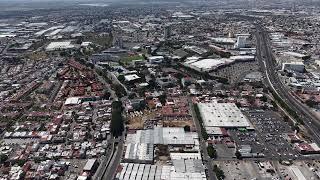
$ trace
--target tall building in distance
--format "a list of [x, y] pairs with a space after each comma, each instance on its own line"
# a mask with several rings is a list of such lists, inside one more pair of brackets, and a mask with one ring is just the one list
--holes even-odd
[[172, 25], [168, 24], [166, 26], [165, 24], [164, 31], [164, 38], [166, 39], [170, 38], [171, 34], [171, 26]]
[[236, 49], [241, 48], [245, 48], [247, 44], [247, 40], [248, 36], [247, 35], [243, 35], [239, 34], [241, 35], [237, 35], [237, 40], [235, 44], [235, 47]]

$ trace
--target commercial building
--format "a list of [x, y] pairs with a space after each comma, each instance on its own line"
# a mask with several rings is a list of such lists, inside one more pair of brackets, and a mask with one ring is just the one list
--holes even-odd
[[305, 143], [295, 143], [294, 145], [298, 151], [302, 154], [319, 154], [320, 152], [320, 147], [315, 143], [309, 143], [311, 144]]
[[162, 56], [152, 56], [147, 59], [149, 59], [149, 63], [154, 64], [158, 64], [163, 62], [164, 61], [164, 57]]
[[81, 98], [77, 97], [71, 97], [67, 98], [64, 104], [64, 105], [68, 106], [69, 105], [77, 105], [81, 103]]
[[305, 66], [303, 62], [292, 62], [290, 63], [283, 63], [282, 66], [282, 71], [286, 70], [289, 71], [294, 71], [302, 73], [305, 71]]
[[98, 54], [94, 54], [89, 57], [89, 61], [93, 63], [94, 64], [96, 64], [100, 62], [117, 62], [120, 58], [117, 56], [107, 53], [102, 53]]
[[232, 56], [229, 58], [210, 59], [205, 59], [197, 60], [193, 59], [185, 62], [184, 65], [185, 66], [193, 69], [200, 72], [207, 72], [216, 70], [232, 64], [234, 63], [241, 62], [254, 61], [256, 57], [252, 56]]
[[211, 39], [214, 43], [221, 44], [233, 44], [231, 45], [235, 44], [235, 39], [233, 38], [229, 38], [217, 37], [215, 38], [211, 38]]
[[88, 159], [88, 160], [83, 169], [84, 172], [88, 172], [92, 173], [98, 168], [98, 164], [97, 159]]
[[126, 82], [132, 82], [140, 79], [140, 77], [138, 75], [134, 74], [128, 74], [130, 75], [125, 75], [124, 77]]
[[46, 51], [52, 51], [59, 50], [72, 49], [76, 47], [70, 43], [72, 42], [70, 41], [63, 41], [61, 42], [52, 42], [46, 47]]
[[217, 103], [213, 102], [215, 103], [198, 103], [198, 105], [201, 117], [205, 127], [206, 128], [210, 129], [212, 127], [237, 128], [246, 128], [250, 127], [250, 124], [248, 118], [242, 114], [242, 113], [237, 106], [233, 103]]
[[247, 36], [239, 35], [237, 38], [237, 42], [235, 44], [235, 48], [245, 48], [247, 44], [247, 39], [248, 37]]

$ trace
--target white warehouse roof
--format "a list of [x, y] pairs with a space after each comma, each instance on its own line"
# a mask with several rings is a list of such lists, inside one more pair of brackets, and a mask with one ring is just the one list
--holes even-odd
[[75, 46], [71, 44], [71, 41], [63, 41], [61, 42], [51, 42], [46, 48], [47, 51], [61, 50], [66, 49], [71, 49], [75, 47]]
[[141, 143], [137, 144], [130, 143], [126, 145], [126, 150], [124, 159], [135, 160], [147, 160], [152, 161], [153, 159], [153, 150], [154, 152], [153, 144], [151, 144]]
[[198, 134], [195, 132], [186, 132], [185, 133], [184, 128], [172, 127], [156, 127], [153, 129], [141, 130], [137, 130], [135, 134], [128, 134], [127, 137], [127, 142], [136, 143], [158, 144], [175, 145], [198, 145]]
[[246, 55], [248, 56], [232, 56], [229, 58], [208, 59], [202, 59], [200, 60], [192, 59], [185, 62], [184, 63], [185, 66], [192, 68], [198, 71], [209, 71], [214, 70], [220, 67], [221, 66], [230, 64], [236, 62], [248, 61], [252, 61], [256, 59], [255, 58], [254, 56], [250, 56]]
[[198, 103], [199, 110], [205, 127], [224, 127], [228, 128], [237, 127], [250, 127], [250, 124], [246, 116], [244, 116], [237, 106], [233, 103]]
[[124, 77], [126, 82], [127, 81], [131, 81], [141, 78], [139, 76], [135, 74], [130, 74], [132, 75], [125, 75]]

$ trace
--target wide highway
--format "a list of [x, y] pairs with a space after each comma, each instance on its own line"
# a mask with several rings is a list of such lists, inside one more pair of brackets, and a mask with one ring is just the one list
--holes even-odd
[[265, 73], [265, 82], [290, 108], [298, 114], [300, 118], [304, 123], [306, 128], [308, 129], [309, 133], [317, 144], [320, 145], [320, 121], [314, 113], [307, 107], [292, 95], [290, 90], [281, 82], [277, 73], [276, 65], [272, 50], [271, 51], [270, 39], [268, 33], [261, 24], [256, 24], [257, 56], [257, 58], [261, 67], [262, 72]]

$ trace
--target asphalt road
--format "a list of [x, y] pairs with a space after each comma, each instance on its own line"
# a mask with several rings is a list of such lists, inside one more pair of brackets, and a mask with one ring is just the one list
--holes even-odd
[[[118, 96], [117, 98], [115, 91], [112, 90], [110, 84], [107, 83], [106, 80], [95, 71], [95, 74], [98, 78], [100, 82], [102, 82], [110, 93], [111, 94], [111, 98], [116, 101], [118, 100]], [[95, 68], [97, 68], [96, 66]]]
[[113, 179], [116, 174], [118, 166], [119, 166], [122, 156], [124, 144], [124, 137], [125, 133], [124, 131], [122, 136], [117, 138], [116, 140], [118, 143], [116, 147], [114, 148], [115, 150], [113, 154], [112, 153], [112, 158], [109, 162], [106, 167], [106, 171], [104, 173], [102, 177], [102, 180], [104, 180]]
[[217, 180], [217, 178], [213, 170], [213, 162], [211, 158], [209, 156], [207, 151], [207, 147], [206, 140], [204, 140], [202, 136], [200, 124], [199, 120], [198, 120], [191, 101], [191, 98], [189, 98], [189, 102], [190, 108], [191, 109], [193, 110], [191, 111], [194, 121], [194, 123], [196, 127], [200, 142], [199, 140], [199, 143], [201, 152], [203, 156], [203, 162], [204, 164], [207, 168], [207, 179], [212, 180]]
[[107, 153], [107, 155], [103, 157], [102, 158], [100, 165], [94, 177], [92, 178], [94, 179], [101, 180], [103, 176], [107, 169], [109, 163], [112, 157], [114, 149], [114, 145], [113, 144], [109, 144], [108, 147], [106, 155]]
[[282, 83], [278, 76], [275, 62], [274, 57], [272, 51], [270, 47], [270, 42], [268, 32], [259, 24], [256, 25], [257, 33], [256, 31], [257, 47], [257, 58], [262, 69], [266, 76], [265, 82], [269, 85], [287, 105], [298, 114], [305, 124], [305, 126], [316, 143], [320, 145], [320, 138], [319, 134], [320, 130], [320, 122], [318, 118], [311, 112], [309, 108], [308, 108], [298, 100], [290, 94], [290, 90], [284, 85]]

